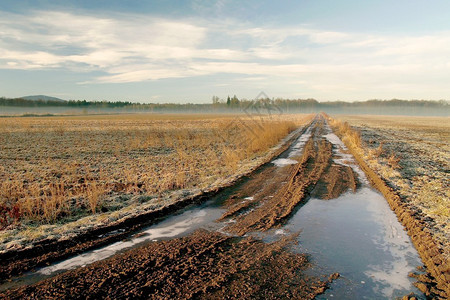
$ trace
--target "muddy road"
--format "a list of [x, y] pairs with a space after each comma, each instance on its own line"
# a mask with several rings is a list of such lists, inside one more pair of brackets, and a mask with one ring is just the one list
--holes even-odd
[[3, 291], [0, 296], [7, 299], [106, 298], [136, 298], [169, 299], [177, 298], [240, 299], [329, 299], [394, 298], [414, 293], [417, 298], [426, 298], [412, 285], [413, 281], [407, 274], [422, 264], [408, 237], [381, 195], [371, 188], [365, 176], [343, 144], [330, 130], [324, 117], [319, 115], [292, 144], [288, 150], [234, 186], [219, 193], [203, 204], [188, 207], [161, 222], [107, 246], [95, 249], [11, 279], [0, 287]]

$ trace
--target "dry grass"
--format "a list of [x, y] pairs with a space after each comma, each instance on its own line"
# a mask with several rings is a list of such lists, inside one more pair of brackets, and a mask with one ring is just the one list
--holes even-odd
[[203, 188], [234, 173], [242, 165], [263, 154], [299, 125], [306, 122], [305, 116], [264, 117], [256, 119], [244, 116], [208, 115], [144, 115], [54, 117], [38, 118], [0, 118], [0, 218], [5, 217], [0, 227], [14, 226], [23, 223], [51, 223], [79, 218], [100, 211], [112, 211], [127, 207], [129, 198], [120, 195], [153, 195], [160, 198], [173, 190]]
[[393, 169], [399, 169], [401, 168], [399, 164], [400, 160], [401, 159], [394, 154], [391, 154], [388, 159], [387, 162], [388, 165]]
[[330, 125], [335, 129], [340, 136], [343, 136], [343, 142], [347, 144], [353, 145], [356, 148], [360, 148], [362, 143], [361, 142], [361, 136], [359, 131], [352, 129], [348, 123], [346, 122], [342, 122], [339, 120], [331, 119], [330, 121]]

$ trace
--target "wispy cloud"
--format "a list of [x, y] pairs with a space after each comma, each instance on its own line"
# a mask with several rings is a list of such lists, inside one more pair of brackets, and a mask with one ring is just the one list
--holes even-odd
[[144, 61], [155, 61], [167, 59], [182, 59], [191, 58], [194, 50], [205, 37], [205, 28], [181, 22], [138, 16], [123, 16], [116, 18], [101, 18], [64, 12], [38, 12], [26, 17], [10, 14], [0, 21], [1, 35], [0, 41], [2, 61], [16, 61], [21, 66], [45, 67], [54, 66], [67, 67], [74, 63], [83, 64], [87, 67], [102, 68], [108, 68], [118, 65]]
[[[99, 16], [72, 12], [50, 11], [35, 11], [25, 16], [6, 12], [0, 20], [0, 69], [67, 69], [79, 72], [101, 71], [104, 75], [88, 78], [81, 83], [118, 83], [198, 76], [224, 73], [246, 75], [248, 82], [258, 82], [267, 78], [284, 78], [285, 82], [300, 82], [311, 90], [329, 90], [333, 92], [366, 89], [384, 88], [388, 82], [403, 87], [411, 86], [411, 82], [429, 87], [435, 87], [434, 83], [450, 79], [450, 66], [447, 59], [450, 48], [450, 31], [411, 36], [380, 35], [318, 30], [309, 26], [285, 27], [254, 27], [245, 23], [239, 25], [228, 20], [214, 22], [203, 20], [174, 20], [141, 15], [122, 14]], [[414, 75], [421, 73], [420, 80]]]

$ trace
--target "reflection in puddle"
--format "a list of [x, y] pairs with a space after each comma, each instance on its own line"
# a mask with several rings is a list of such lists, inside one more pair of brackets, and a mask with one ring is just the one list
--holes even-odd
[[[392, 260], [373, 265], [368, 265], [369, 269], [364, 273], [368, 276], [383, 284], [381, 288], [382, 293], [388, 295], [392, 295], [394, 291], [410, 284], [409, 278], [405, 276], [398, 276], [398, 274], [405, 274], [405, 270], [410, 272], [415, 270], [410, 267], [416, 265], [420, 265], [420, 261], [414, 248], [412, 248], [411, 241], [397, 220], [396, 216], [391, 211], [386, 201], [370, 201], [367, 207], [374, 221], [380, 224], [384, 224], [383, 233], [376, 237], [375, 236], [373, 241], [380, 250], [391, 253]], [[391, 213], [383, 213], [388, 210]]]
[[347, 193], [334, 200], [326, 200], [312, 199], [292, 217], [283, 229], [292, 232], [301, 230], [297, 251], [309, 254], [316, 268], [313, 272], [317, 274], [330, 274], [338, 271], [342, 276], [332, 284], [330, 289], [317, 299], [326, 299], [332, 295], [337, 299], [386, 298], [391, 299], [398, 296], [402, 296], [412, 291], [421, 294], [414, 287], [408, 274], [421, 264], [417, 253], [406, 234], [382, 196], [368, 187], [363, 187], [356, 193]]

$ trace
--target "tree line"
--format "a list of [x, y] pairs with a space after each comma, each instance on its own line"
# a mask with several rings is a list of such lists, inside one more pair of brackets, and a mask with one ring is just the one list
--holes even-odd
[[271, 109], [272, 111], [292, 113], [301, 112], [306, 113], [310, 113], [323, 111], [333, 113], [358, 113], [403, 114], [407, 113], [416, 114], [426, 111], [436, 112], [440, 115], [448, 115], [450, 107], [449, 102], [444, 100], [435, 101], [427, 100], [403, 100], [399, 99], [385, 100], [374, 99], [365, 101], [353, 102], [336, 101], [328, 102], [320, 102], [315, 99], [310, 98], [306, 99], [286, 99], [280, 98], [272, 99], [266, 98], [253, 100], [245, 99], [238, 99], [235, 94], [233, 97], [228, 96], [226, 99], [222, 99], [217, 96], [212, 96], [212, 103], [203, 104], [185, 103], [142, 103], [127, 101], [97, 101], [75, 100], [64, 101], [44, 100], [31, 100], [20, 98], [0, 98], [0, 106], [33, 107], [61, 107], [91, 109], [100, 109], [105, 108], [144, 111], [161, 112], [168, 111], [181, 112], [185, 111], [194, 112], [235, 111], [248, 111], [253, 110], [265, 113], [261, 110]]

